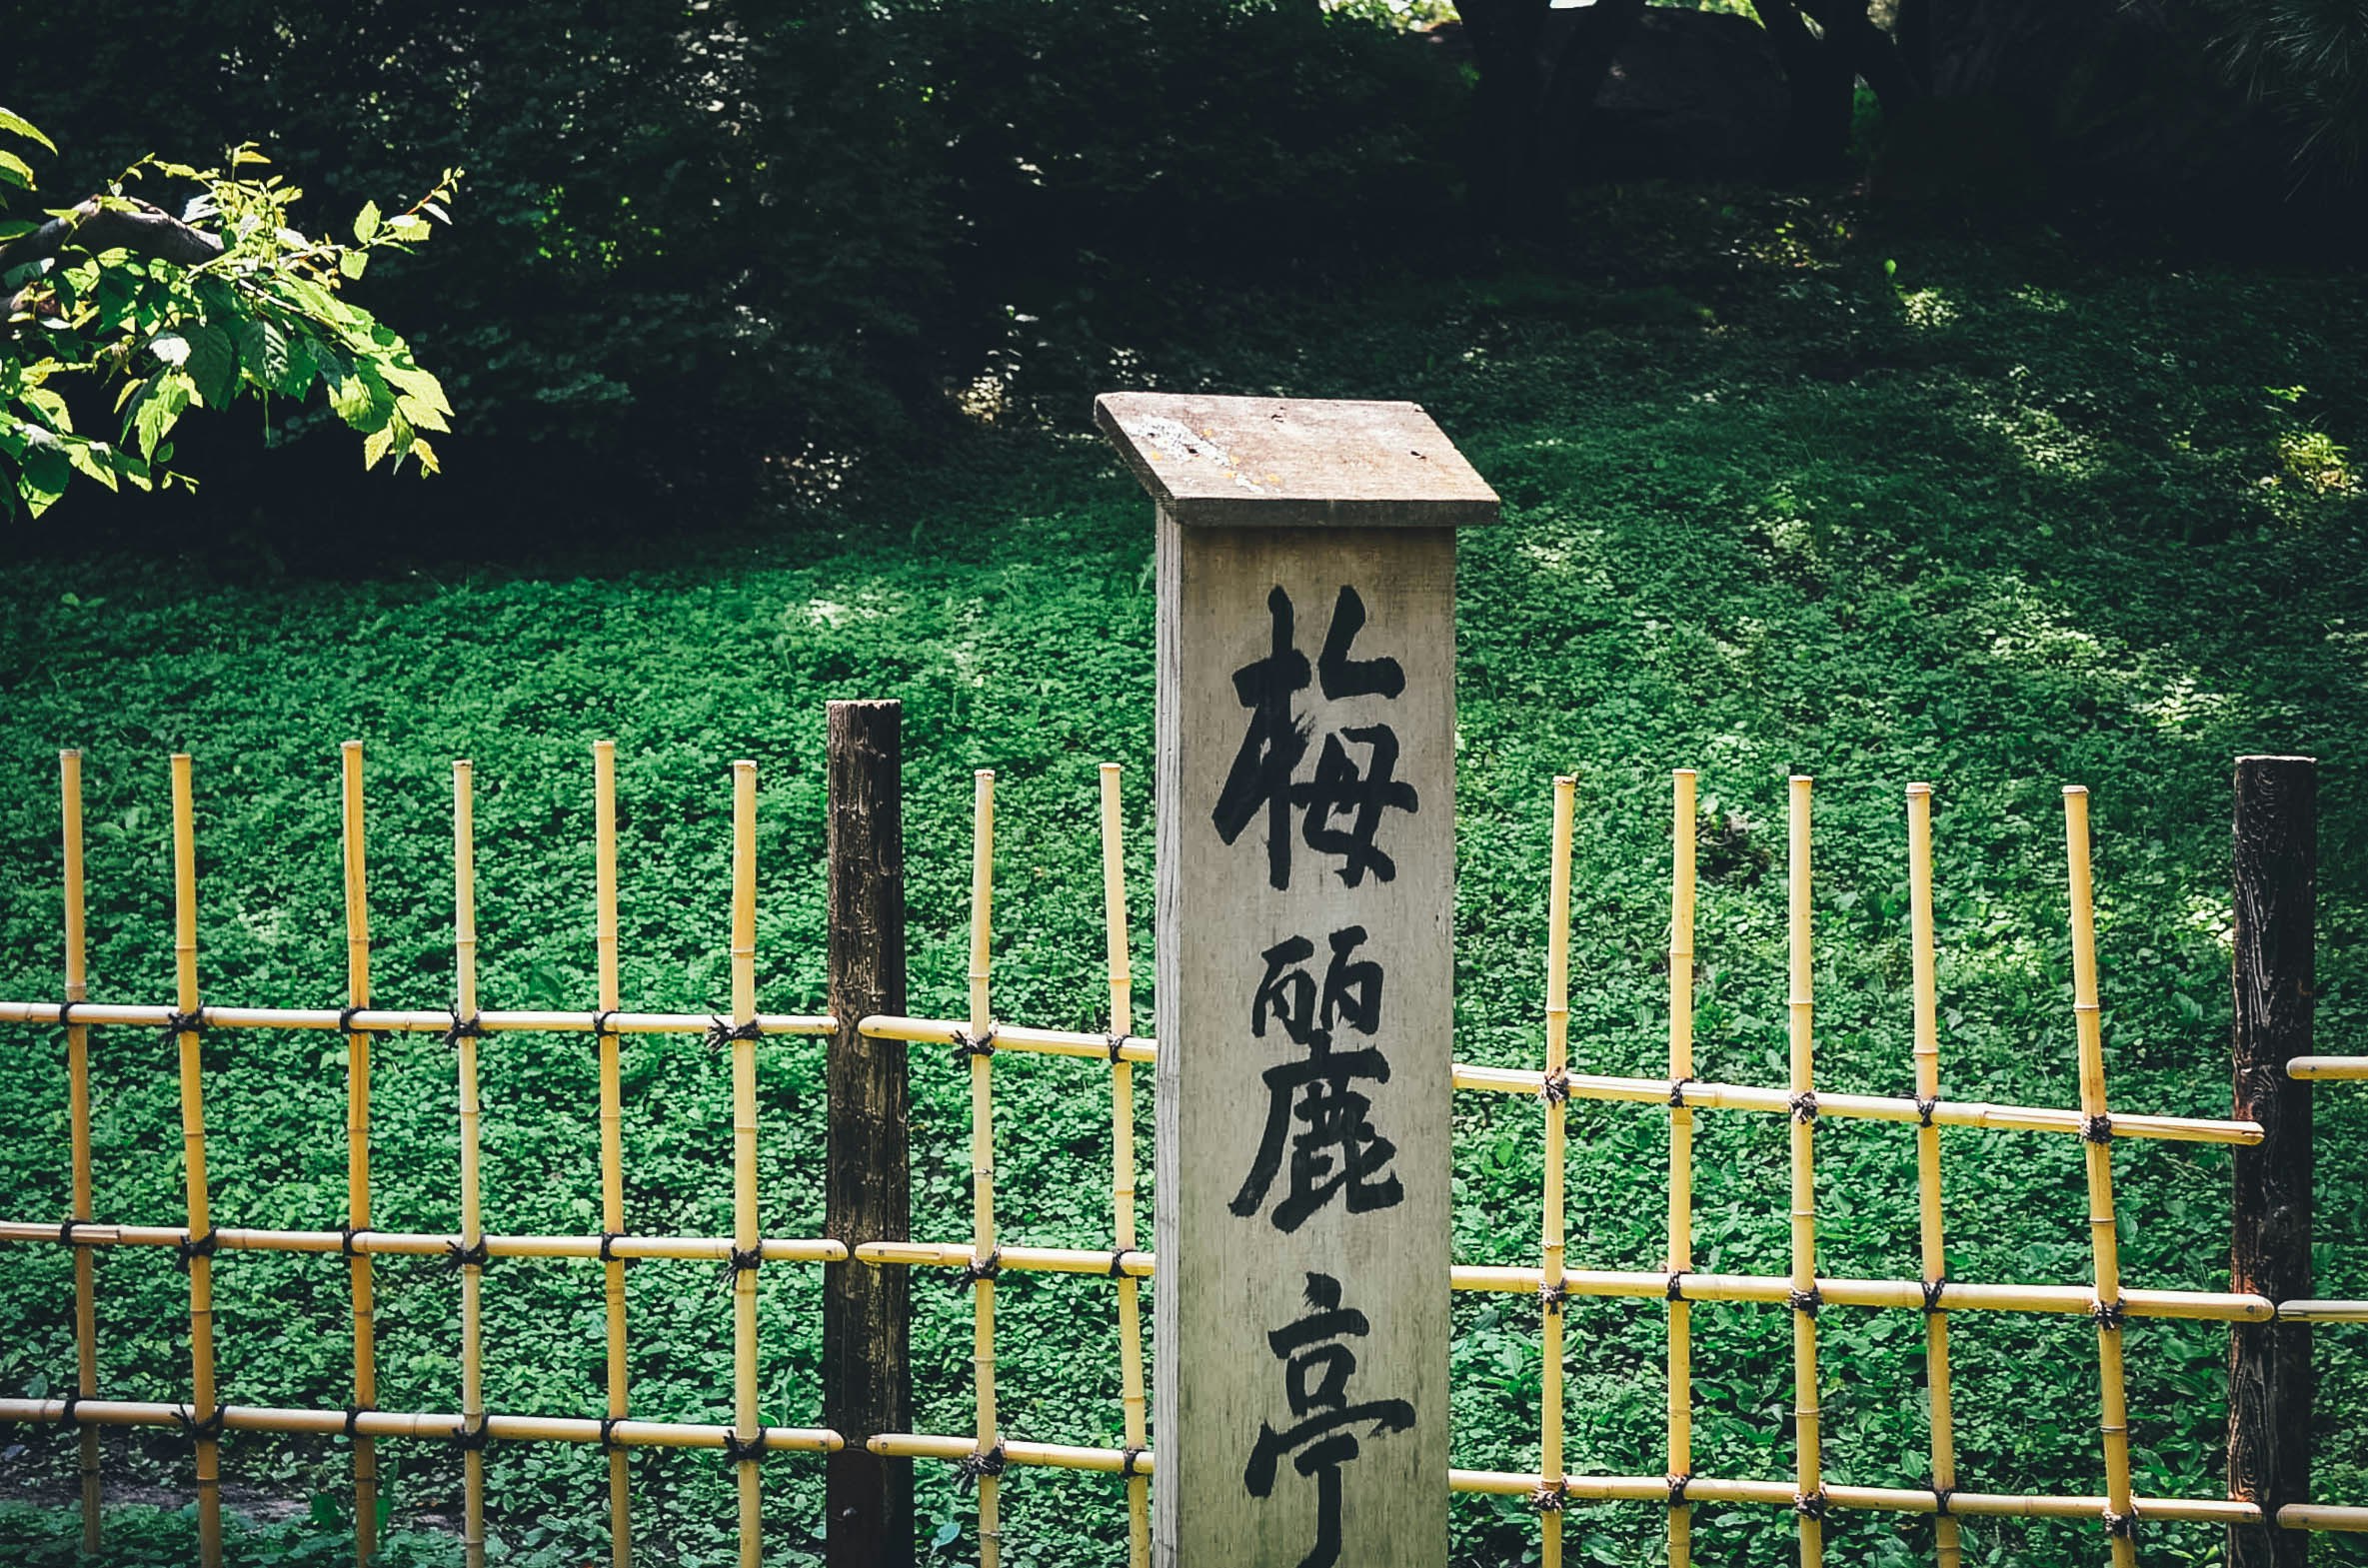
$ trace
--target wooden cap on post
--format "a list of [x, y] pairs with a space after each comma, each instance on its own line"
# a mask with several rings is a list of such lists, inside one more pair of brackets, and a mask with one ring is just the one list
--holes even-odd
[[1112, 392], [1096, 399], [1096, 421], [1164, 511], [1185, 527], [1465, 527], [1497, 522], [1499, 499], [1421, 408], [1410, 402], [1333, 401]]

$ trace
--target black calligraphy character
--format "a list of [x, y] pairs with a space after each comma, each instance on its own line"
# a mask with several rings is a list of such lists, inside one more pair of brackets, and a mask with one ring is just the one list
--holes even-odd
[[1244, 1484], [1251, 1497], [1270, 1497], [1281, 1458], [1296, 1452], [1292, 1468], [1317, 1482], [1316, 1540], [1297, 1568], [1331, 1568], [1340, 1556], [1341, 1466], [1361, 1454], [1360, 1439], [1350, 1428], [1370, 1424], [1366, 1437], [1410, 1430], [1416, 1417], [1412, 1404], [1404, 1399], [1385, 1399], [1349, 1404], [1345, 1385], [1358, 1364], [1347, 1339], [1369, 1335], [1370, 1323], [1359, 1310], [1341, 1307], [1339, 1282], [1329, 1275], [1308, 1272], [1304, 1296], [1309, 1311], [1267, 1336], [1273, 1358], [1286, 1363], [1285, 1390], [1292, 1423], [1280, 1431], [1263, 1421], [1244, 1470]]
[[1391, 1207], [1402, 1200], [1402, 1184], [1388, 1168], [1396, 1149], [1370, 1122], [1371, 1099], [1349, 1086], [1356, 1081], [1388, 1082], [1391, 1070], [1378, 1049], [1332, 1050], [1333, 1028], [1340, 1022], [1369, 1035], [1379, 1024], [1383, 972], [1378, 962], [1349, 960], [1367, 932], [1355, 925], [1331, 934], [1331, 958], [1320, 990], [1303, 965], [1315, 951], [1309, 939], [1296, 936], [1265, 950], [1266, 973], [1252, 999], [1251, 1032], [1262, 1039], [1270, 1018], [1307, 1054], [1263, 1071], [1270, 1102], [1259, 1148], [1229, 1211], [1246, 1218], [1259, 1212], [1288, 1152], [1288, 1191], [1270, 1214], [1276, 1229], [1292, 1233], [1339, 1192], [1350, 1214]]
[[1304, 936], [1294, 936], [1263, 951], [1265, 971], [1252, 1001], [1251, 1028], [1254, 1037], [1264, 1038], [1269, 1017], [1280, 1022], [1287, 1037], [1295, 1044], [1329, 1045], [1333, 1024], [1344, 1015], [1350, 1027], [1369, 1035], [1378, 1028], [1382, 978], [1381, 965], [1369, 960], [1349, 962], [1350, 953], [1367, 938], [1364, 926], [1348, 926], [1330, 934], [1331, 957], [1319, 992], [1315, 978], [1302, 966], [1314, 953], [1313, 943]]
[[1351, 643], [1364, 625], [1366, 614], [1361, 598], [1352, 586], [1344, 586], [1339, 590], [1330, 625], [1316, 665], [1322, 695], [1330, 701], [1369, 695], [1393, 700], [1401, 695], [1405, 683], [1399, 662], [1386, 657], [1368, 661], [1355, 661], [1348, 658]]
[[1282, 588], [1276, 585], [1267, 597], [1272, 626], [1269, 656], [1236, 670], [1232, 681], [1241, 706], [1251, 711], [1251, 720], [1216, 802], [1212, 817], [1223, 842], [1231, 845], [1264, 806], [1267, 817], [1268, 875], [1273, 888], [1287, 888], [1289, 873], [1289, 815], [1291, 779], [1307, 748], [1310, 730], [1293, 716], [1293, 697], [1309, 687], [1309, 662], [1295, 647], [1293, 606]]
[[[1399, 750], [1394, 732], [1386, 726], [1347, 728], [1326, 738], [1311, 782], [1292, 787], [1293, 802], [1304, 806], [1303, 835], [1310, 848], [1343, 857], [1338, 873], [1346, 887], [1359, 886], [1367, 869], [1383, 882], [1395, 879], [1395, 861], [1374, 843], [1383, 810], [1392, 807], [1414, 813], [1419, 800], [1414, 786], [1392, 777]], [[1341, 743], [1341, 739], [1370, 748], [1368, 771], [1360, 775]], [[1331, 826], [1331, 817], [1345, 813], [1350, 823], [1344, 829]]]

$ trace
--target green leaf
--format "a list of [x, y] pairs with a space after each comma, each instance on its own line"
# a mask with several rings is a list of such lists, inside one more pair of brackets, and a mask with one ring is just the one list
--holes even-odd
[[178, 368], [187, 362], [192, 351], [190, 341], [178, 331], [158, 334], [147, 346], [152, 353], [167, 366]]
[[110, 460], [114, 453], [106, 444], [78, 440], [62, 444], [66, 455], [75, 470], [102, 484], [111, 491], [118, 490], [117, 477]]
[[12, 153], [0, 150], [0, 179], [23, 190], [31, 191], [35, 188], [33, 171], [29, 165]]
[[10, 110], [0, 106], [0, 130], [6, 130], [30, 139], [38, 143], [54, 155], [58, 152], [55, 144], [31, 122]]
[[381, 223], [381, 213], [375, 201], [366, 201], [355, 222], [354, 231], [357, 242], [368, 244], [379, 231]]
[[370, 258], [366, 252], [358, 250], [347, 250], [341, 253], [339, 260], [339, 270], [349, 280], [359, 280], [363, 275]]
[[217, 409], [227, 407], [237, 392], [238, 356], [229, 334], [219, 327], [201, 324], [188, 327], [183, 331], [189, 347], [185, 368], [204, 406]]
[[0, 243], [5, 243], [34, 231], [40, 226], [28, 220], [0, 220]]
[[394, 432], [389, 425], [369, 433], [365, 440], [363, 449], [366, 469], [374, 468], [388, 453], [394, 441]]

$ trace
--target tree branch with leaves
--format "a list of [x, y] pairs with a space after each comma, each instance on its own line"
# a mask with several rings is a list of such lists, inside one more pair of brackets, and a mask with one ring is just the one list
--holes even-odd
[[[291, 218], [302, 191], [278, 175], [256, 175], [269, 161], [251, 145], [231, 150], [221, 168], [202, 170], [150, 156], [72, 207], [39, 209], [31, 149], [56, 147], [24, 117], [0, 107], [0, 513], [44, 513], [79, 474], [110, 489], [194, 488], [195, 480], [172, 469], [174, 427], [189, 408], [223, 409], [242, 397], [308, 400], [317, 389], [331, 412], [362, 436], [365, 468], [416, 461], [422, 473], [436, 473], [439, 459], [424, 434], [449, 432], [451, 408], [437, 379], [417, 364], [405, 339], [341, 296], [380, 251], [410, 252], [443, 223], [461, 172], [447, 169], [427, 195], [393, 216], [366, 202], [353, 224], [351, 243], [300, 231]], [[80, 384], [116, 385], [117, 439], [103, 440], [75, 430], [67, 391]], [[196, 186], [178, 214], [130, 192], [143, 180]]]

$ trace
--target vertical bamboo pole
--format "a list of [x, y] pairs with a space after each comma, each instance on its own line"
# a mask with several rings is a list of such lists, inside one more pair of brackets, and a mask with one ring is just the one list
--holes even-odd
[[[596, 941], [599, 1009], [605, 1013], [619, 1007], [615, 770], [615, 742], [602, 740], [594, 746], [596, 800]], [[621, 1046], [618, 1034], [603, 1029], [597, 1035], [601, 1149], [602, 1227], [615, 1235], [626, 1230], [622, 1161]], [[629, 1390], [626, 1345], [625, 1261], [612, 1257], [604, 1262], [607, 1392], [606, 1414], [613, 1419], [627, 1416]], [[617, 1568], [629, 1568], [632, 1550], [626, 1449], [621, 1444], [608, 1449], [613, 1560]]]
[[2135, 1568], [2117, 1245], [2111, 1181], [2110, 1137], [2101, 1043], [2101, 1023], [2096, 974], [2087, 789], [2082, 785], [2064, 787], [2081, 1106], [2088, 1125], [2084, 1146], [2099, 1347], [2102, 1439], [2107, 1476], [2107, 1516], [2114, 1568]]
[[1545, 1016], [1544, 1172], [1542, 1207], [1542, 1246], [1541, 1483], [1547, 1507], [1540, 1512], [1542, 1568], [1559, 1568], [1562, 1558], [1562, 1485], [1564, 1477], [1563, 1303], [1561, 1298], [1565, 1250], [1566, 1093], [1561, 1090], [1567, 1067], [1568, 1000], [1567, 991], [1572, 823], [1576, 780], [1569, 775], [1553, 780]]
[[[1669, 967], [1670, 1001], [1669, 1074], [1674, 1084], [1693, 1075], [1693, 991], [1697, 773], [1680, 769], [1673, 774], [1673, 872]], [[1683, 1479], [1691, 1470], [1690, 1304], [1679, 1298], [1668, 1302], [1667, 1347], [1668, 1474]], [[1673, 1276], [1691, 1270], [1694, 1111], [1682, 1104], [1672, 1104], [1669, 1129], [1670, 1185], [1665, 1267]], [[1671, 1504], [1666, 1525], [1670, 1568], [1687, 1568], [1691, 1561], [1691, 1507], [1679, 1496]]]
[[[1132, 1032], [1131, 960], [1125, 879], [1120, 764], [1102, 764], [1099, 770], [1112, 1035], [1123, 1038]], [[1133, 1062], [1114, 1058], [1112, 1069], [1114, 1156], [1115, 1246], [1122, 1253], [1134, 1250], [1138, 1241], [1133, 1100]], [[1146, 1447], [1148, 1431], [1142, 1353], [1139, 1280], [1123, 1273], [1117, 1281], [1125, 1441], [1130, 1451]], [[1131, 1568], [1148, 1568], [1151, 1551], [1147, 1477], [1134, 1473], [1127, 1478]]]
[[[999, 1445], [995, 1381], [993, 1262], [997, 1248], [994, 1203], [994, 1148], [992, 1114], [990, 972], [993, 836], [994, 773], [983, 769], [975, 775], [974, 868], [969, 975], [969, 1031], [974, 1047], [969, 1056], [972, 1098], [972, 1153], [974, 1212], [974, 1358], [979, 1459], [985, 1464]], [[989, 1467], [978, 1475], [982, 1568], [1000, 1568], [999, 1476]]]
[[1795, 1101], [1790, 1124], [1791, 1202], [1791, 1275], [1794, 1339], [1797, 1509], [1801, 1568], [1817, 1568], [1823, 1559], [1820, 1415], [1818, 1396], [1813, 1147], [1814, 1141], [1810, 840], [1810, 778], [1795, 776], [1789, 781], [1789, 1087]]
[[[756, 763], [741, 760], [734, 764], [733, 919], [731, 949], [734, 1036], [732, 1042], [735, 1156], [735, 1251], [752, 1258], [760, 1244], [757, 1180], [757, 1124], [756, 1041], [746, 1027], [755, 1017], [756, 873]], [[741, 1568], [761, 1568], [760, 1474], [755, 1445], [759, 1436], [759, 1377], [757, 1331], [758, 1284], [755, 1266], [736, 1266], [733, 1271], [735, 1314], [735, 1436], [744, 1454], [737, 1465]]]
[[[350, 1006], [365, 1007], [370, 1000], [370, 956], [361, 741], [347, 741], [341, 746], [343, 849]], [[347, 1115], [349, 1197], [348, 1226], [358, 1233], [371, 1225], [370, 1144], [371, 1034], [357, 1029], [348, 1033], [348, 1092]], [[348, 1265], [352, 1296], [355, 1404], [364, 1408], [375, 1404], [375, 1312], [373, 1259], [368, 1253], [349, 1248]], [[378, 1482], [374, 1439], [358, 1433], [352, 1442], [356, 1505], [356, 1557], [365, 1568], [376, 1554]]]
[[[210, 1251], [196, 1249], [213, 1237], [206, 1177], [200, 1034], [195, 1026], [176, 1029], [185, 1170], [187, 1228], [193, 1246], [189, 1257], [192, 1376], [191, 1419], [197, 1428], [195, 1463], [199, 1493], [199, 1529], [202, 1568], [222, 1568], [223, 1548], [219, 1479], [219, 1439], [210, 1425], [217, 1416]], [[174, 754], [171, 761], [175, 879], [176, 1011], [193, 1021], [200, 1007], [196, 931], [196, 870], [190, 755]]]
[[[64, 997], [69, 1004], [87, 999], [85, 902], [81, 752], [70, 750], [60, 752], [64, 874]], [[87, 1026], [68, 1022], [67, 1031], [70, 1107], [71, 1219], [78, 1223], [93, 1220], [91, 1112]], [[73, 1246], [78, 1397], [89, 1398], [97, 1394], [95, 1339], [95, 1281], [93, 1256], [88, 1246]], [[82, 1510], [82, 1551], [94, 1555], [101, 1549], [101, 1529], [98, 1431], [87, 1424], [78, 1433]]]
[[[1930, 821], [1931, 785], [1911, 783], [1907, 787], [1911, 904], [1915, 1084], [1917, 1100], [1930, 1105], [1938, 1096], [1938, 1050]], [[1947, 1319], [1936, 1307], [1925, 1314], [1932, 1484], [1935, 1492], [1946, 1493], [1956, 1488]], [[1936, 1291], [1947, 1273], [1943, 1237], [1939, 1129], [1925, 1122], [1917, 1133], [1921, 1270], [1928, 1291]], [[1951, 1514], [1935, 1515], [1935, 1547], [1940, 1568], [1958, 1568], [1962, 1554], [1958, 1523]]]
[[[461, 1276], [461, 1346], [464, 1424], [474, 1433], [484, 1422], [481, 1304], [482, 1268], [474, 1259], [483, 1241], [479, 1156], [481, 1127], [477, 1072], [477, 1036], [466, 1029], [456, 1035], [460, 1137], [460, 1190], [463, 1261]], [[464, 1020], [477, 1016], [477, 942], [475, 922], [472, 766], [467, 760], [454, 763], [456, 1014]], [[481, 1448], [464, 1451], [464, 1545], [466, 1568], [483, 1568], [486, 1554], [484, 1512], [484, 1456]]]

